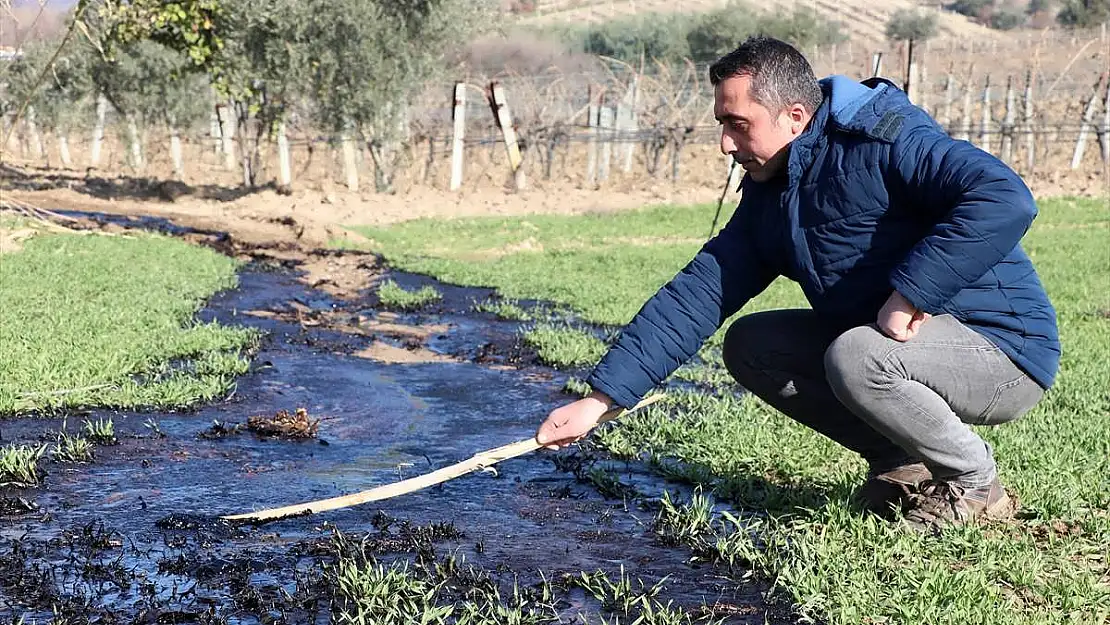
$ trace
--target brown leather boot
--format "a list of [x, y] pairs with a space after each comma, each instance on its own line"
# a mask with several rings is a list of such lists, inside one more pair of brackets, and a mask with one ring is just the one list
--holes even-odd
[[852, 503], [858, 507], [886, 519], [894, 519], [898, 511], [902, 510], [920, 484], [931, 479], [933, 475], [922, 462], [914, 462], [879, 472], [869, 472], [867, 480], [852, 494]]
[[922, 484], [919, 492], [912, 497], [904, 519], [908, 526], [916, 530], [937, 532], [946, 527], [987, 520], [1003, 520], [1012, 517], [1017, 505], [1009, 496], [997, 478], [990, 484], [982, 488], [969, 489], [954, 483], [941, 480], [930, 480]]

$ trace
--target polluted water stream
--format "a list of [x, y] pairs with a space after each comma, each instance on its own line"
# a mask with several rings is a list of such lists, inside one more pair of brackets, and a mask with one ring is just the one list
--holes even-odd
[[[611, 463], [614, 472], [647, 496], [617, 498], [582, 478], [583, 454], [575, 449], [536, 452], [424, 490], [350, 508], [259, 525], [231, 524], [218, 517], [353, 493], [426, 473], [500, 445], [531, 437], [544, 414], [571, 398], [560, 390], [567, 375], [541, 366], [519, 343], [519, 324], [470, 312], [491, 291], [437, 285], [445, 297], [429, 312], [398, 314], [383, 311], [372, 296], [337, 300], [298, 281], [297, 269], [255, 262], [239, 273], [239, 287], [212, 297], [198, 319], [262, 329], [261, 345], [230, 398], [189, 410], [162, 412], [92, 410], [64, 416], [71, 433], [85, 420], [113, 419], [118, 443], [97, 448], [94, 462], [83, 464], [44, 462], [45, 482], [37, 489], [0, 488], [0, 623], [343, 623], [330, 567], [345, 543], [386, 563], [402, 560], [458, 568], [500, 587], [501, 597], [547, 582], [550, 622], [598, 623], [609, 607], [576, 578], [601, 570], [616, 584], [625, 576], [635, 589], [658, 587], [653, 600], [722, 623], [789, 622], [761, 600], [765, 586], [746, 574], [692, 561], [690, 549], [661, 541], [653, 530], [654, 502], [664, 489], [682, 492], [635, 463]], [[63, 418], [25, 417], [0, 421], [3, 443], [43, 444], [63, 427]], [[403, 286], [429, 283], [428, 277], [393, 275]], [[274, 424], [274, 415], [288, 419], [286, 431]]]

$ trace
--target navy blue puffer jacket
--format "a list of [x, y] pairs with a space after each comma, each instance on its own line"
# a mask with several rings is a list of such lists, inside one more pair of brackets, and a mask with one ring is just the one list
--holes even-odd
[[894, 289], [918, 308], [934, 315], [948, 313], [988, 338], [1043, 387], [1051, 387], [1058, 370], [1060, 351], [1055, 313], [1029, 258], [1018, 244], [1037, 213], [1033, 197], [1020, 177], [1001, 161], [967, 142], [954, 140], [892, 84], [879, 80], [860, 83], [840, 75], [821, 80], [825, 98], [806, 130], [791, 143], [786, 175], [764, 183], [744, 179], [742, 199], [731, 221], [679, 273], [644, 305], [589, 377], [589, 384], [628, 408], [690, 358], [725, 321], [782, 274], [800, 284], [813, 310], [836, 331], [870, 323]]

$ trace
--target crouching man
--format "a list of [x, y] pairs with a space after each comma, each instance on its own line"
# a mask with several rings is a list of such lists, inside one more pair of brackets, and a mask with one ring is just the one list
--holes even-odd
[[694, 355], [706, 339], [780, 275], [799, 282], [812, 308], [742, 315], [727, 331], [723, 361], [738, 383], [783, 413], [864, 457], [869, 476], [853, 497], [862, 507], [884, 515], [899, 508], [912, 527], [928, 529], [1011, 514], [1013, 506], [1000, 482], [991, 447], [968, 426], [1005, 424], [1025, 414], [1054, 382], [1060, 355], [1055, 312], [1028, 257], [1018, 244], [1036, 215], [1034, 200], [1021, 178], [1002, 162], [966, 142], [954, 140], [892, 84], [877, 78], [860, 83], [839, 75], [818, 81], [805, 57], [788, 44], [770, 38], [752, 38], [710, 67], [717, 119], [722, 126], [721, 149], [745, 168], [742, 199], [731, 220], [674, 279], [647, 301], [589, 377], [592, 395], [554, 410], [537, 430], [539, 442], [556, 448], [583, 438], [612, 406], [629, 407]]

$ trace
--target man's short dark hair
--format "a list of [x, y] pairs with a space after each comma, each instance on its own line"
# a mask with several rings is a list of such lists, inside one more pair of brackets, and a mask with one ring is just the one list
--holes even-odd
[[742, 75], [751, 76], [750, 97], [773, 113], [777, 113], [797, 103], [802, 104], [811, 115], [815, 112], [823, 100], [823, 95], [812, 68], [807, 60], [796, 48], [778, 39], [760, 36], [748, 38], [735, 50], [718, 59], [709, 67], [709, 80], [714, 87], [727, 78]]

